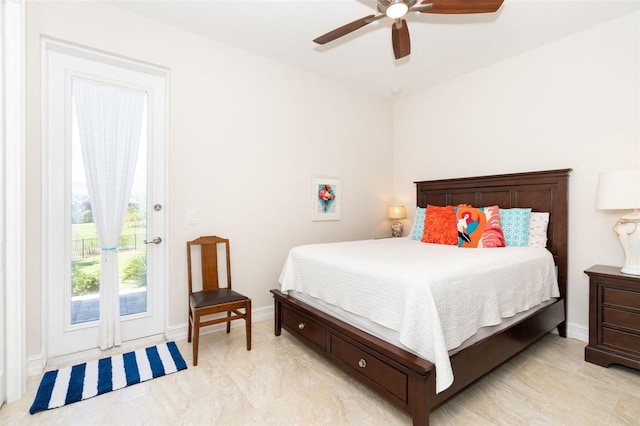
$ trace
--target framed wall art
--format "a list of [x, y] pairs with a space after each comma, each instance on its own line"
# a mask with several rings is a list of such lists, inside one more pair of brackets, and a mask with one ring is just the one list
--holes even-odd
[[341, 182], [339, 179], [331, 178], [313, 177], [312, 184], [312, 221], [327, 221], [340, 220], [341, 216]]

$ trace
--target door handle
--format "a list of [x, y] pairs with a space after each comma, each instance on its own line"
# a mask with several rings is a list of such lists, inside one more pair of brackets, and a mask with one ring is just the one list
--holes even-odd
[[159, 237], [157, 237], [149, 241], [148, 242], [145, 238], [144, 242], [143, 240], [144, 244], [156, 244], [156, 245], [161, 243], [162, 241], [163, 240]]

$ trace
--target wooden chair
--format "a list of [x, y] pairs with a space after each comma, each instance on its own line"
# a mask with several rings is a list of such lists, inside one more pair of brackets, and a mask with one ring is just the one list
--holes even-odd
[[[246, 323], [246, 338], [247, 350], [251, 350], [251, 299], [232, 290], [229, 240], [215, 236], [204, 236], [187, 242], [188, 283], [189, 293], [189, 316], [188, 341], [191, 342], [193, 329], [193, 365], [197, 366], [199, 335], [200, 327], [226, 322], [226, 332], [230, 333], [230, 322], [237, 319], [244, 319]], [[193, 291], [192, 256], [192, 250], [199, 245], [202, 270], [202, 291]], [[225, 244], [226, 254], [226, 273], [227, 283], [226, 287], [220, 287], [219, 282], [220, 271], [218, 265], [218, 249], [221, 244]], [[226, 312], [226, 316], [203, 320], [202, 317]]]

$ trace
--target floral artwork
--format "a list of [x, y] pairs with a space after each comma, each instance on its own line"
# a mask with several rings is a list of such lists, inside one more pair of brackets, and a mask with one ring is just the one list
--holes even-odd
[[340, 220], [340, 180], [329, 178], [320, 178], [314, 177], [312, 187], [312, 221], [336, 220]]
[[320, 204], [319, 205], [322, 213], [327, 213], [331, 211], [334, 205], [335, 199], [335, 195], [334, 191], [331, 187], [331, 185], [325, 184], [319, 186], [318, 199]]

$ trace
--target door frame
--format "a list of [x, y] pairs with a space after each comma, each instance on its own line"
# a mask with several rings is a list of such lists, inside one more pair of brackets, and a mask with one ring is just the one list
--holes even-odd
[[[42, 351], [44, 364], [48, 363], [54, 355], [49, 341], [50, 329], [50, 316], [52, 312], [49, 306], [51, 293], [51, 274], [55, 272], [56, 266], [49, 263], [49, 255], [52, 245], [49, 233], [51, 227], [48, 216], [50, 189], [48, 189], [50, 169], [50, 144], [48, 81], [48, 58], [51, 52], [57, 52], [82, 60], [95, 62], [158, 76], [164, 80], [163, 94], [164, 100], [162, 107], [164, 118], [161, 139], [153, 141], [165, 153], [159, 168], [165, 172], [160, 174], [155, 171], [152, 179], [161, 182], [162, 192], [158, 193], [156, 188], [147, 198], [147, 211], [152, 212], [149, 206], [156, 202], [164, 206], [164, 219], [155, 230], [156, 234], [161, 234], [164, 243], [152, 249], [168, 260], [169, 235], [168, 230], [168, 170], [169, 70], [155, 65], [144, 63], [131, 59], [52, 38], [42, 37], [41, 45], [42, 113], [42, 130], [43, 154], [42, 227], [43, 231], [42, 244], [42, 298], [43, 302], [42, 321]], [[168, 320], [168, 262], [163, 262], [161, 268], [161, 273], [164, 279], [164, 285], [158, 289], [164, 301], [161, 315], [162, 327], [161, 335], [166, 336]], [[70, 355], [62, 355], [57, 357], [64, 359]], [[154, 150], [154, 146], [149, 146], [148, 151]]]
[[[25, 202], [26, 174], [26, 135], [25, 128], [26, 88], [25, 84], [26, 56], [26, 8], [24, 0], [8, 1], [2, 0], [0, 4], [0, 37], [5, 60], [4, 68], [0, 70], [0, 121], [3, 125], [3, 131], [0, 137], [5, 148], [4, 154], [0, 154], [0, 162], [2, 169], [0, 196], [5, 227], [0, 233], [0, 290], [4, 292], [4, 297], [0, 296], [0, 306], [5, 315], [0, 321], [0, 399], [0, 406], [5, 401], [10, 402], [20, 399], [26, 391], [26, 308], [25, 227], [26, 207]], [[11, 205], [12, 209], [5, 209], [6, 205]]]

